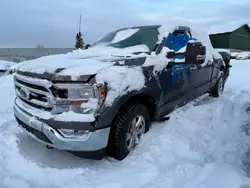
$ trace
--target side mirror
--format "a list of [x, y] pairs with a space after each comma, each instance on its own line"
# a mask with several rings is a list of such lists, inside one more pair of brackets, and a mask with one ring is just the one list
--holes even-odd
[[188, 64], [203, 64], [205, 60], [206, 56], [206, 47], [204, 46], [199, 42], [196, 42], [192, 43], [188, 43], [186, 49], [185, 58], [185, 62]]

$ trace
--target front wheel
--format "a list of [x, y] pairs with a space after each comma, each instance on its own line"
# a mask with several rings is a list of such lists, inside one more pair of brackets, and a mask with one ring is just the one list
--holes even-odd
[[211, 93], [211, 96], [218, 98], [218, 97], [222, 96], [224, 89], [225, 80], [224, 78], [224, 74], [225, 73], [221, 72], [220, 76], [216, 83], [216, 84]]
[[122, 160], [132, 151], [135, 146], [139, 144], [141, 136], [146, 132], [148, 131], [150, 123], [150, 117], [147, 109], [144, 105], [140, 104], [134, 104], [130, 105], [126, 106], [128, 107], [123, 108], [115, 118], [111, 127], [111, 130], [107, 149], [107, 153], [109, 156], [114, 158], [118, 160]]

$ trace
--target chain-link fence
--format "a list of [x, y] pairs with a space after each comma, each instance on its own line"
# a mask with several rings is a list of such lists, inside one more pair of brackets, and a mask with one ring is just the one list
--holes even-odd
[[74, 50], [74, 48], [0, 48], [0, 60], [7, 60], [15, 62], [21, 62], [21, 61], [33, 59], [38, 58], [44, 56], [58, 54], [64, 54], [68, 52], [70, 52]]

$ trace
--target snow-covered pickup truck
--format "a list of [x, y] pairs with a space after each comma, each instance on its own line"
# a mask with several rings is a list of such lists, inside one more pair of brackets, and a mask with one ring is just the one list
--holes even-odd
[[148, 131], [153, 120], [163, 120], [165, 116], [178, 107], [200, 96], [209, 92], [211, 96], [218, 97], [222, 94], [224, 86], [223, 72], [225, 65], [221, 56], [212, 47], [208, 35], [202, 31], [180, 26], [170, 29], [164, 26], [151, 26], [131, 27], [112, 32], [101, 38], [86, 50], [76, 50], [68, 54], [47, 56], [34, 60], [23, 62], [14, 67], [14, 81], [16, 93], [14, 112], [18, 123], [22, 129], [34, 138], [52, 148], [69, 151], [87, 158], [100, 159], [107, 155], [119, 160], [123, 160], [140, 141], [142, 135]]

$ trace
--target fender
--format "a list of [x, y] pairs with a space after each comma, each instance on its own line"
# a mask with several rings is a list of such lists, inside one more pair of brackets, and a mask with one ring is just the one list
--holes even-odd
[[128, 100], [137, 95], [138, 95], [142, 94], [152, 98], [155, 102], [158, 102], [160, 98], [160, 95], [154, 90], [153, 89], [146, 86], [145, 86], [140, 90], [134, 90], [125, 94], [121, 96], [116, 99], [115, 100], [111, 106], [103, 106], [100, 110], [98, 118], [96, 128], [97, 129], [108, 127], [110, 126], [114, 118], [117, 114], [121, 108]]

